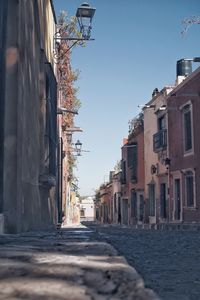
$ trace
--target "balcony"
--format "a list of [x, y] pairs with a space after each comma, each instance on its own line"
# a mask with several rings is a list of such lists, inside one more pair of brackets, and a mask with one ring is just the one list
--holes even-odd
[[162, 150], [166, 149], [167, 145], [167, 131], [168, 130], [164, 129], [157, 132], [157, 133], [153, 135], [153, 150], [154, 152], [158, 152]]

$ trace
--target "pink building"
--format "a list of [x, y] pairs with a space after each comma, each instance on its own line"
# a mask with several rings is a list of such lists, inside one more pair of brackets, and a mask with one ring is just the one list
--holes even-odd
[[128, 138], [122, 148], [122, 176], [121, 181], [122, 185], [121, 190], [121, 208], [122, 224], [130, 225], [138, 223], [143, 222], [144, 218], [144, 142], [143, 119], [143, 114], [141, 113], [140, 115], [132, 120], [131, 124]]
[[199, 120], [200, 106], [200, 68], [192, 73], [169, 94], [167, 101], [168, 127], [169, 156], [170, 162], [169, 169], [170, 191], [170, 221], [177, 222], [200, 222], [200, 133], [200, 124]]

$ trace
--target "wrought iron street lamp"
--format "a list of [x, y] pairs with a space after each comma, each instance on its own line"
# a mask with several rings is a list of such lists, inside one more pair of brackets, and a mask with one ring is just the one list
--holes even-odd
[[81, 144], [80, 140], [77, 140], [76, 144], [75, 142], [75, 147], [77, 154], [77, 156], [80, 156], [81, 155], [82, 143]]
[[85, 2], [79, 7], [78, 8], [76, 13], [76, 17], [77, 17], [80, 28], [80, 32], [82, 36], [83, 39], [88, 40], [90, 39], [92, 26], [92, 20], [96, 9], [92, 7], [87, 3]]
[[81, 144], [80, 140], [76, 140], [78, 141], [74, 144], [72, 145], [75, 145], [75, 148], [71, 148], [72, 151], [77, 153], [76, 154], [76, 155], [73, 156], [81, 156], [81, 153], [84, 152], [91, 152], [88, 150], [83, 150], [82, 147], [82, 142]]
[[74, 43], [69, 47], [68, 52], [77, 42], [86, 41], [90, 41], [95, 39], [91, 39], [92, 20], [94, 16], [96, 9], [92, 7], [87, 3], [83, 3], [80, 7], [79, 6], [76, 13], [76, 17], [80, 28], [80, 31], [81, 37], [73, 36], [68, 37], [66, 36], [61, 37], [62, 25], [58, 32], [57, 31], [54, 37], [54, 38], [57, 44], [60, 41], [66, 40], [67, 41], [74, 41]]

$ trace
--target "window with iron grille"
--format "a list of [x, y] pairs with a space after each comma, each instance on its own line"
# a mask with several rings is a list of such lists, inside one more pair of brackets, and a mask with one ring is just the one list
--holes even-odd
[[138, 182], [137, 181], [137, 170], [138, 154], [138, 147], [137, 143], [135, 143], [131, 145], [127, 148], [128, 153], [127, 151], [128, 156], [127, 154], [128, 161], [127, 162], [128, 166], [131, 170], [131, 181], [134, 183]]
[[123, 160], [121, 162], [121, 171], [122, 169], [121, 178], [121, 183], [124, 184], [126, 183], [126, 162], [127, 161]]
[[161, 130], [166, 129], [166, 120], [165, 115], [162, 115], [162, 116], [158, 118], [158, 130]]
[[135, 144], [128, 145], [127, 148], [127, 161], [128, 167], [135, 167], [137, 164], [137, 143], [133, 143]]
[[194, 176], [192, 171], [187, 171], [185, 175], [185, 179], [186, 195], [186, 203], [187, 207], [194, 207]]
[[85, 217], [85, 209], [81, 209], [80, 211], [80, 215], [81, 217]]
[[157, 132], [157, 133], [153, 135], [153, 151], [156, 152], [160, 151], [161, 150], [166, 149], [167, 145], [167, 130], [165, 129], [163, 129]]

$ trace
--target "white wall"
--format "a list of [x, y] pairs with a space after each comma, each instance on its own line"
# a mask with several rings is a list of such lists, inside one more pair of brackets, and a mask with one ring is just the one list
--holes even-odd
[[83, 210], [84, 210], [85, 213], [83, 218], [81, 215], [80, 213], [80, 218], [83, 222], [83, 220], [88, 221], [93, 221], [95, 217], [95, 209], [94, 202], [92, 197], [88, 197], [86, 198], [81, 200], [80, 207], [80, 211]]

